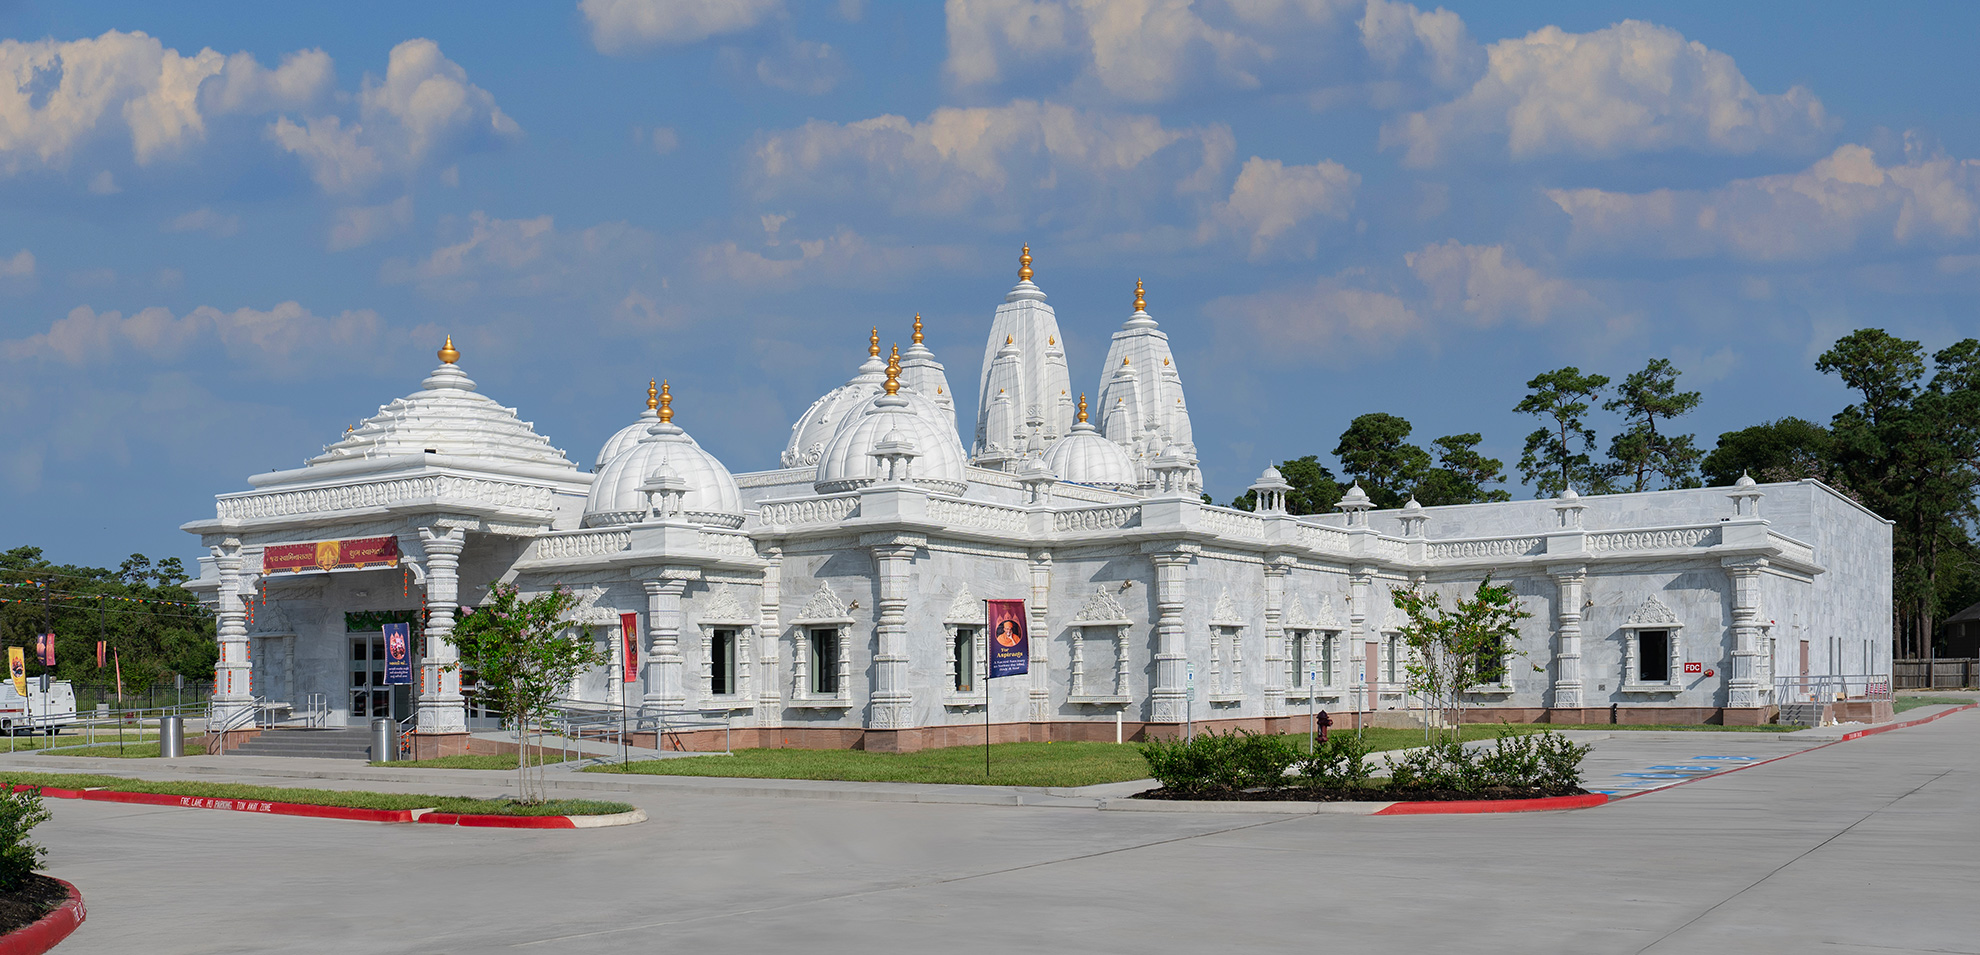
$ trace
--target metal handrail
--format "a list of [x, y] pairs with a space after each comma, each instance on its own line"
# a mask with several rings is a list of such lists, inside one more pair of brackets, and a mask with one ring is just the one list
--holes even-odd
[[[225, 734], [239, 728], [244, 724], [260, 727], [261, 707], [265, 701], [263, 697], [255, 696], [245, 701], [245, 707], [237, 710], [231, 715], [223, 719], [215, 716], [215, 710], [221, 701], [214, 700], [207, 703], [206, 727], [208, 732], [215, 735], [216, 755], [225, 755]], [[236, 701], [226, 701], [232, 705]]]
[[565, 758], [569, 759], [572, 744], [591, 738], [601, 742], [620, 742], [622, 760], [630, 758], [628, 737], [635, 733], [653, 732], [656, 751], [663, 749], [666, 736], [685, 730], [722, 728], [724, 732], [724, 753], [732, 753], [732, 722], [727, 713], [716, 719], [694, 710], [668, 710], [650, 706], [568, 698], [553, 701], [545, 718], [537, 721], [541, 730], [548, 730], [562, 739]]
[[1887, 674], [1867, 674], [1776, 676], [1773, 682], [1775, 703], [1822, 703], [1853, 700], [1886, 701], [1893, 699], [1891, 675]]
[[318, 692], [306, 694], [304, 714], [305, 725], [311, 728], [321, 728], [327, 725], [330, 710], [327, 693]]
[[416, 709], [414, 713], [394, 723], [394, 742], [393, 751], [395, 760], [411, 759], [413, 755], [408, 741], [417, 727], [417, 714]]

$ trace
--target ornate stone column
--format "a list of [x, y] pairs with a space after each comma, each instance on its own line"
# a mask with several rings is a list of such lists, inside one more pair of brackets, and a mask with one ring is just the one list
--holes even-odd
[[683, 660], [680, 653], [681, 599], [690, 581], [698, 577], [700, 572], [692, 568], [669, 567], [662, 570], [659, 577], [646, 579], [641, 582], [648, 599], [649, 654], [647, 659], [646, 690], [642, 703], [642, 709], [679, 710], [687, 704], [683, 688]]
[[1267, 718], [1285, 716], [1285, 697], [1286, 655], [1283, 624], [1284, 593], [1286, 580], [1295, 559], [1281, 554], [1268, 557], [1264, 566], [1264, 611], [1265, 671], [1263, 680], [1264, 714]]
[[1547, 569], [1557, 585], [1556, 613], [1557, 621], [1555, 658], [1554, 709], [1579, 709], [1585, 706], [1581, 673], [1581, 627], [1586, 577], [1586, 565], [1553, 565]]
[[1767, 559], [1758, 557], [1723, 558], [1732, 591], [1732, 662], [1728, 683], [1727, 708], [1757, 708], [1768, 704], [1773, 687], [1760, 684], [1758, 660], [1762, 653], [1759, 647], [1761, 609], [1759, 583], [1760, 575], [1768, 565]]
[[1030, 685], [1030, 720], [1043, 723], [1051, 718], [1049, 656], [1051, 640], [1049, 613], [1052, 556], [1049, 550], [1037, 550], [1030, 554], [1031, 597], [1027, 604], [1030, 657], [1029, 665]]
[[425, 588], [428, 619], [424, 631], [424, 648], [416, 725], [417, 734], [466, 734], [465, 711], [460, 686], [459, 652], [452, 639], [457, 609], [459, 560], [465, 544], [466, 532], [460, 528], [421, 527], [419, 533], [426, 566]]
[[1151, 694], [1151, 721], [1158, 723], [1182, 723], [1188, 718], [1187, 659], [1186, 628], [1185, 621], [1187, 569], [1199, 549], [1193, 545], [1168, 545], [1167, 549], [1153, 553], [1151, 557], [1156, 573], [1156, 681]]
[[781, 546], [772, 543], [762, 550], [767, 562], [762, 579], [757, 646], [759, 667], [757, 726], [780, 724], [781, 702], [778, 670], [782, 638], [781, 611]]
[[243, 561], [240, 540], [228, 537], [218, 546], [209, 548], [221, 579], [216, 594], [216, 616], [219, 659], [216, 664], [213, 700], [214, 719], [223, 726], [234, 728], [253, 725], [249, 716], [252, 705], [245, 606], [240, 593]]
[[879, 730], [900, 730], [913, 725], [912, 690], [909, 681], [909, 658], [906, 641], [909, 576], [914, 554], [921, 541], [888, 534], [889, 539], [873, 547], [878, 576], [874, 686], [870, 697], [868, 727]]
[[1373, 577], [1365, 565], [1350, 566], [1348, 577], [1349, 587], [1348, 603], [1349, 607], [1349, 663], [1358, 678], [1351, 683], [1354, 696], [1352, 710], [1359, 711], [1365, 709], [1373, 711], [1370, 689], [1379, 681], [1378, 660], [1368, 658], [1366, 645], [1368, 636], [1367, 623]]

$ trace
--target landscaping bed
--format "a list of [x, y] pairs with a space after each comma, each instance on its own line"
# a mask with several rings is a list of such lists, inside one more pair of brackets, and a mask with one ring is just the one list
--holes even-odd
[[1554, 732], [1505, 732], [1488, 746], [1466, 747], [1458, 737], [1446, 736], [1388, 758], [1385, 776], [1376, 777], [1368, 740], [1349, 734], [1333, 735], [1308, 752], [1302, 740], [1238, 731], [1225, 734], [1203, 734], [1188, 740], [1154, 740], [1139, 746], [1149, 773], [1161, 786], [1132, 798], [1168, 800], [1346, 802], [1470, 802], [1543, 799], [1587, 794], [1580, 786], [1579, 766], [1590, 749]]
[[1165, 788], [1150, 789], [1129, 798], [1164, 800], [1221, 801], [1376, 802], [1440, 802], [1536, 799], [1587, 794], [1580, 787], [1564, 788], [1492, 786], [1474, 790], [1442, 788], [1415, 788], [1401, 791], [1378, 785], [1364, 787], [1330, 788], [1295, 786], [1266, 789], [1201, 791], [1171, 791]]
[[69, 889], [62, 881], [44, 875], [32, 874], [24, 877], [21, 884], [14, 890], [0, 893], [0, 935], [17, 931], [37, 922], [69, 899]]
[[631, 812], [633, 807], [624, 803], [578, 799], [555, 800], [530, 804], [506, 800], [434, 795], [292, 788], [228, 783], [135, 780], [105, 775], [0, 771], [0, 784], [57, 791], [108, 790], [112, 792], [140, 793], [249, 802], [273, 802], [354, 809], [399, 811], [425, 809], [457, 815], [558, 816], [604, 815]]

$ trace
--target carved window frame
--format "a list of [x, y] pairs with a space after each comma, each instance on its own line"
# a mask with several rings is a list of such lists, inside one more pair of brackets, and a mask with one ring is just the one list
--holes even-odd
[[[1683, 622], [1665, 608], [1666, 613], [1657, 615], [1662, 619], [1644, 619], [1643, 608], [1639, 607], [1638, 611], [1618, 628], [1623, 635], [1622, 674], [1617, 691], [1626, 693], [1677, 694], [1684, 689], [1683, 661], [1684, 657]], [[1667, 634], [1667, 681], [1647, 682], [1641, 679], [1642, 634], [1659, 631]], [[1656, 599], [1653, 595], [1646, 603]]]
[[[1341, 628], [1315, 625], [1302, 625], [1286, 630], [1288, 641], [1298, 641], [1303, 662], [1318, 673], [1316, 681], [1295, 686], [1293, 653], [1288, 653], [1288, 671], [1286, 695], [1288, 699], [1339, 698], [1343, 691], [1341, 680], [1343, 673], [1341, 650], [1343, 638]], [[1297, 674], [1299, 680], [1305, 680], [1302, 672]]]
[[[988, 696], [986, 632], [987, 626], [982, 601], [975, 601], [975, 614], [947, 613], [943, 622], [945, 673], [942, 689], [942, 703], [946, 707], [974, 708], [986, 705]], [[973, 631], [974, 637], [971, 655], [976, 677], [969, 691], [956, 690], [956, 642], [963, 630]]]
[[[754, 708], [752, 663], [750, 656], [755, 644], [756, 623], [728, 620], [701, 620], [696, 622], [701, 633], [699, 688], [703, 710], [745, 710]], [[715, 694], [713, 688], [715, 633], [718, 629], [732, 631], [734, 640], [732, 674], [734, 686], [731, 693]]]
[[[793, 643], [792, 696], [786, 705], [797, 708], [848, 708], [852, 706], [850, 670], [851, 629], [854, 622], [849, 616], [829, 619], [810, 619], [794, 621], [792, 627]], [[837, 654], [835, 672], [837, 693], [828, 695], [813, 692], [810, 670], [812, 644], [815, 632], [832, 630], [836, 632]]]
[[[1246, 627], [1243, 623], [1235, 621], [1214, 621], [1210, 624], [1211, 646], [1211, 689], [1207, 700], [1214, 705], [1234, 705], [1244, 701], [1244, 667], [1243, 644]], [[1229, 668], [1223, 668], [1219, 652], [1220, 646], [1229, 646]]]
[[[1124, 705], [1131, 702], [1128, 692], [1129, 663], [1128, 635], [1133, 624], [1128, 620], [1088, 621], [1077, 622], [1069, 628], [1070, 641], [1069, 668], [1069, 703], [1089, 705]], [[1086, 685], [1085, 645], [1095, 636], [1111, 644], [1113, 655], [1112, 682], [1105, 693], [1092, 693]], [[1111, 631], [1100, 635], [1092, 631]]]

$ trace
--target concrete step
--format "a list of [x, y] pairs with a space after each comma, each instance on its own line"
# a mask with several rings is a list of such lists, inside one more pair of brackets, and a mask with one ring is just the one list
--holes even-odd
[[273, 729], [265, 731], [253, 739], [229, 750], [230, 754], [245, 755], [326, 758], [370, 760], [370, 735], [366, 729]]

